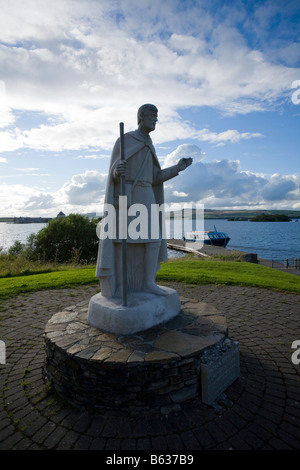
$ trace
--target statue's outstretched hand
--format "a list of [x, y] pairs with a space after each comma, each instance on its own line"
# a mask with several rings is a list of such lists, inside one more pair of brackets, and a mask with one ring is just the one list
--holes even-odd
[[193, 160], [192, 158], [181, 158], [177, 164], [177, 167], [178, 171], [182, 171], [186, 169], [186, 168], [192, 164]]

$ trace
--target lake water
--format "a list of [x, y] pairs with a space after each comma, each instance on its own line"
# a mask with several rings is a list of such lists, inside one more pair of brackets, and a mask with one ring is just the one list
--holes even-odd
[[[277, 260], [282, 260], [294, 258], [300, 258], [300, 224], [295, 221], [289, 222], [260, 222], [238, 221], [231, 221], [220, 219], [209, 219], [204, 221], [204, 230], [214, 230], [215, 225], [217, 230], [227, 232], [231, 239], [227, 247], [229, 249], [234, 249], [250, 253], [255, 253], [261, 258]], [[22, 244], [26, 242], [28, 236], [32, 233], [36, 233], [48, 224], [37, 223], [29, 224], [12, 224], [0, 223], [0, 245], [5, 251], [18, 239]], [[174, 236], [178, 238], [182, 238], [181, 227], [174, 227]]]
[[22, 243], [26, 243], [28, 236], [32, 233], [38, 233], [41, 229], [47, 225], [46, 223], [41, 223], [19, 224], [13, 224], [0, 222], [0, 247], [6, 250], [11, 246], [18, 240]]
[[[249, 253], [256, 253], [259, 258], [263, 258], [269, 260], [284, 260], [294, 258], [300, 258], [300, 224], [294, 220], [290, 222], [261, 222], [239, 221], [229, 221], [225, 219], [206, 219], [204, 222], [204, 230], [214, 230], [214, 226], [219, 232], [225, 232], [230, 236], [230, 241], [227, 247], [230, 250], [237, 250]], [[182, 238], [182, 223], [174, 220], [174, 238]]]
[[217, 230], [227, 232], [231, 239], [227, 247], [229, 249], [234, 249], [250, 253], [256, 253], [261, 258], [277, 260], [282, 260], [294, 258], [300, 258], [300, 222], [293, 221], [289, 222], [261, 222], [239, 221], [217, 220], [207, 220], [205, 223], [205, 230], [213, 230], [215, 225]]

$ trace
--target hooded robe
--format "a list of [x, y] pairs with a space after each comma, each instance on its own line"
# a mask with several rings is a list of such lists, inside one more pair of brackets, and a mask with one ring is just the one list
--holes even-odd
[[[177, 165], [165, 169], [161, 169], [151, 138], [138, 129], [124, 134], [124, 150], [126, 163], [126, 170], [125, 177], [128, 205], [138, 203], [146, 205], [149, 213], [151, 203], [161, 206], [164, 202], [163, 182], [178, 175]], [[120, 161], [120, 137], [115, 143], [111, 157], [110, 165], [106, 190], [104, 210], [107, 204], [112, 205], [116, 208], [116, 219], [117, 225], [116, 232], [117, 238], [106, 237], [100, 236], [98, 255], [96, 270], [96, 275], [101, 281], [103, 294], [104, 279], [111, 279], [115, 285], [114, 279], [117, 276], [115, 260], [117, 247], [121, 241], [118, 237], [118, 204], [121, 193], [121, 179], [116, 177], [115, 170], [116, 166]], [[160, 235], [165, 233], [163, 225], [165, 220], [160, 217], [159, 238], [160, 246], [157, 269], [158, 271], [160, 262], [167, 260], [167, 242], [165, 238]], [[140, 244], [153, 242], [153, 239], [149, 238], [133, 240], [128, 238], [127, 241], [128, 247], [133, 244]], [[134, 258], [139, 258], [140, 251], [136, 251]], [[138, 250], [138, 245], [130, 247]], [[150, 234], [151, 227], [148, 228]]]

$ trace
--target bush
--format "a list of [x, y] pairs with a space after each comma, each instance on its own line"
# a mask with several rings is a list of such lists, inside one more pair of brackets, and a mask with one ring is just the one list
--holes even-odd
[[64, 263], [91, 263], [95, 262], [97, 257], [98, 241], [96, 233], [97, 219], [90, 220], [88, 217], [78, 214], [71, 214], [64, 218], [53, 219], [41, 230], [36, 234], [32, 234], [28, 239], [26, 250], [31, 259], [39, 259], [42, 261]]
[[24, 252], [25, 245], [20, 242], [21, 241], [16, 240], [13, 245], [9, 248], [8, 253], [9, 255], [13, 256], [17, 256], [21, 255], [22, 252]]

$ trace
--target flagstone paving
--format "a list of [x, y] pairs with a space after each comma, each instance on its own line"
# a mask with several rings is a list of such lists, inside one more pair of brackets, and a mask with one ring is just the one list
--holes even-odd
[[[189, 286], [173, 283], [165, 283], [170, 287], [176, 288], [181, 296], [200, 302], [207, 303], [226, 317], [229, 337], [239, 343], [241, 372], [239, 378], [233, 383], [213, 406], [204, 405], [198, 398], [178, 404], [170, 410], [149, 409], [144, 413], [134, 406], [118, 410], [104, 409], [97, 413], [72, 407], [44, 384], [43, 367], [45, 358], [44, 335], [46, 324], [53, 315], [88, 299], [98, 291], [96, 286], [44, 291], [16, 297], [0, 303], [0, 338], [6, 344], [6, 364], [0, 365], [1, 398], [0, 403], [0, 450], [120, 450], [186, 451], [211, 449], [256, 450], [264, 449], [277, 450], [300, 450], [300, 364], [293, 364], [292, 355], [295, 351], [292, 347], [293, 342], [300, 339], [300, 296], [262, 289], [231, 286]], [[109, 355], [113, 344], [108, 342], [107, 347], [102, 353]], [[171, 338], [160, 338], [167, 347]], [[179, 340], [177, 346], [183, 348]]]

